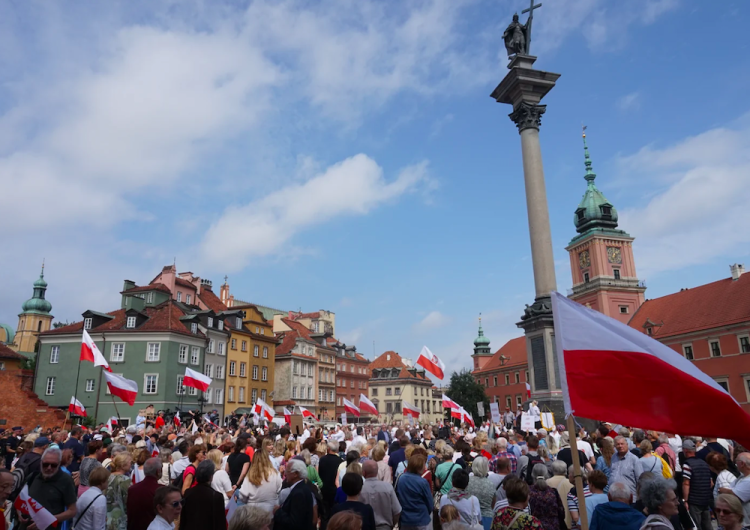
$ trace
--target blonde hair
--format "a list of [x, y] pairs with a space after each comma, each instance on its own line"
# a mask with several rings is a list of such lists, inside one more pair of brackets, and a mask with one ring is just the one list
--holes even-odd
[[274, 445], [274, 455], [275, 457], [284, 456], [285, 450], [287, 449], [286, 444], [286, 443], [283, 438], [278, 440], [277, 440]]
[[125, 471], [129, 469], [132, 462], [132, 458], [131, 454], [127, 452], [123, 452], [116, 455], [112, 461], [114, 466], [112, 466], [114, 471]]
[[411, 444], [410, 444], [406, 446], [405, 451], [405, 455], [407, 461], [411, 456], [415, 448], [415, 446]]
[[386, 453], [383, 447], [379, 445], [373, 449], [372, 454], [372, 459], [377, 462], [382, 461], [384, 458]]
[[256, 486], [260, 486], [262, 482], [267, 481], [273, 473], [278, 473], [275, 469], [267, 452], [264, 448], [259, 451], [256, 451], [246, 478], [250, 483]]
[[346, 473], [355, 473], [361, 476], [363, 475], [362, 469], [362, 465], [358, 462], [354, 461], [346, 467]]
[[221, 469], [222, 464], [223, 454], [221, 450], [217, 449], [213, 449], [208, 452], [207, 456], [214, 464], [217, 470]]

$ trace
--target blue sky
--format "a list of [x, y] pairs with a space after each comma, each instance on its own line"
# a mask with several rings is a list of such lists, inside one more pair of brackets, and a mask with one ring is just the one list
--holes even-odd
[[[0, 322], [15, 323], [44, 257], [55, 318], [72, 321], [87, 309], [114, 310], [123, 278], [145, 283], [176, 257], [178, 269], [192, 271], [219, 284], [226, 273], [236, 297], [284, 309], [334, 310], [338, 335], [370, 357], [391, 348], [413, 359], [425, 343], [453, 368], [468, 367], [480, 311], [494, 350], [521, 332], [514, 326], [533, 291], [519, 140], [507, 108], [488, 97], [507, 71], [501, 32], [526, 1], [426, 0], [411, 2], [143, 2], [51, 4], [36, 1], [0, 5], [0, 235], [5, 283], [0, 298]], [[741, 0], [720, 5], [684, 0], [554, 0], [536, 12], [532, 45], [537, 67], [563, 74], [548, 98], [541, 133], [559, 290], [571, 287], [566, 244], [574, 236], [573, 213], [585, 189], [580, 127], [585, 122], [598, 185], [620, 211], [621, 227], [635, 236], [636, 265], [651, 298], [729, 276], [728, 264], [747, 261], [750, 238], [745, 215], [750, 193], [750, 56], [745, 36], [750, 10]]]

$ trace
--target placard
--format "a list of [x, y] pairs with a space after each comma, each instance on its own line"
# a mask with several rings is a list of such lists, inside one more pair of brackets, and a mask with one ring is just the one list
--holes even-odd
[[484, 406], [483, 402], [478, 402], [477, 405], [478, 416], [480, 417], [484, 417], [485, 415], [484, 410]]
[[543, 428], [549, 432], [555, 429], [555, 421], [553, 413], [549, 412], [545, 412], [541, 414], [541, 421]]
[[534, 419], [532, 415], [523, 411], [521, 419], [521, 430], [527, 432], [533, 431], [535, 427]]
[[292, 433], [296, 436], [300, 436], [304, 433], [303, 418], [301, 414], [293, 414], [290, 418], [290, 429]]
[[343, 425], [347, 425], [347, 420], [346, 413], [342, 413], [341, 416], [341, 424]]
[[492, 418], [492, 422], [496, 424], [500, 424], [501, 420], [501, 418], [499, 409], [499, 405], [497, 402], [494, 402], [490, 403], [490, 409]]

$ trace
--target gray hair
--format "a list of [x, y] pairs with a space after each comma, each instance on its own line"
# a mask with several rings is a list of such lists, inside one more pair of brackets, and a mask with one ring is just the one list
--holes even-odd
[[736, 458], [736, 463], [743, 463], [746, 467], [750, 467], [750, 453], [744, 452], [739, 454]]
[[339, 445], [338, 441], [333, 440], [329, 440], [327, 444], [328, 449], [337, 453], [338, 453]]
[[565, 476], [567, 472], [567, 466], [565, 462], [561, 460], [555, 460], [552, 464], [552, 471], [555, 476]]
[[549, 487], [545, 480], [549, 478], [549, 472], [546, 465], [537, 463], [533, 466], [532, 471], [533, 484], [535, 488], [542, 491], [547, 489]]
[[632, 501], [632, 494], [630, 489], [626, 483], [620, 482], [616, 482], [609, 486], [608, 496], [611, 501], [617, 501], [622, 502], [628, 504]]
[[442, 451], [443, 457], [446, 459], [452, 459], [452, 458], [454, 454], [454, 450], [451, 446], [446, 444], [443, 448]]
[[665, 433], [660, 433], [658, 436], [658, 440], [660, 444], [668, 444], [669, 440], [668, 435]]
[[127, 447], [121, 444], [112, 444], [108, 452], [110, 459], [114, 459], [115, 456], [120, 453], [127, 452]]
[[43, 459], [48, 455], [53, 455], [55, 456], [58, 463], [58, 465], [61, 461], [62, 457], [62, 452], [59, 448], [55, 447], [47, 447], [49, 448], [45, 449], [42, 455], [42, 459]]
[[667, 494], [670, 489], [674, 490], [677, 487], [675, 481], [656, 476], [651, 480], [648, 481], [640, 487], [639, 497], [644, 503], [650, 514], [659, 514], [659, 507], [667, 501]]
[[617, 443], [618, 441], [619, 440], [623, 440], [627, 442], [628, 438], [627, 437], [622, 435], [619, 435], [614, 438], [614, 442]]
[[255, 530], [266, 527], [272, 522], [272, 514], [266, 510], [257, 506], [249, 505], [242, 505], [237, 508], [229, 522], [228, 530]]
[[472, 466], [472, 471], [475, 476], [479, 478], [483, 478], [487, 477], [489, 472], [489, 468], [488, 461], [486, 457], [479, 456], [474, 459]]
[[210, 483], [216, 470], [215, 464], [209, 459], [208, 459], [201, 462], [198, 466], [195, 472], [195, 479], [198, 484], [203, 484]]
[[498, 450], [503, 451], [507, 449], [508, 444], [508, 440], [502, 437], [497, 439], [496, 443]]
[[[586, 484], [587, 481], [588, 471], [585, 467], [581, 467], [580, 470], [583, 483]], [[574, 465], [570, 465], [568, 468], [568, 475], [571, 479], [574, 477], [575, 469]]]
[[311, 465], [311, 457], [310, 452], [308, 449], [304, 449], [299, 453], [299, 457], [303, 458], [305, 462], [306, 465]]
[[287, 472], [295, 472], [299, 474], [302, 479], [308, 479], [307, 472], [307, 467], [303, 461], [296, 459], [292, 459], [287, 466]]
[[163, 468], [161, 459], [158, 457], [153, 457], [148, 459], [147, 459], [143, 466], [143, 472], [145, 476], [161, 477], [162, 472], [162, 468]]

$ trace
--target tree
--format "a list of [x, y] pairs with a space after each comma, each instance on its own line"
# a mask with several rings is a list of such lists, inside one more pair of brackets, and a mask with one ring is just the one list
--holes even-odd
[[471, 414], [477, 424], [480, 421], [477, 409], [477, 402], [484, 402], [485, 415], [489, 409], [489, 401], [485, 393], [483, 386], [476, 381], [470, 371], [464, 369], [460, 372], [454, 372], [452, 373], [449, 385], [445, 392], [453, 401], [464, 407], [465, 410]]

